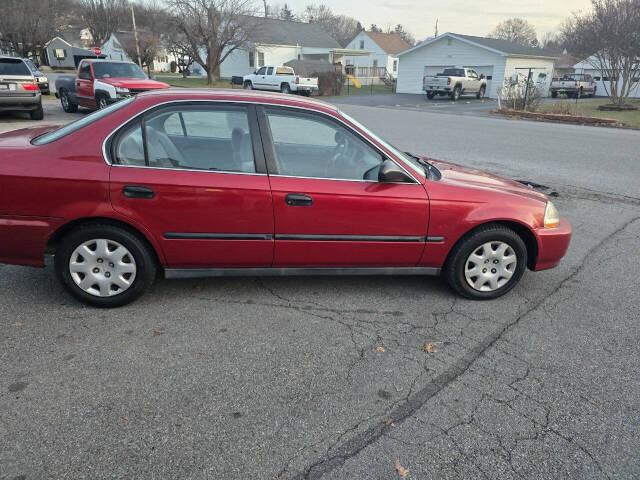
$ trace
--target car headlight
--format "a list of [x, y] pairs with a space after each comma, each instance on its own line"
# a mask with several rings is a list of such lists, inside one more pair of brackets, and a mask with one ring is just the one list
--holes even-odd
[[128, 88], [120, 87], [115, 87], [115, 90], [117, 94], [127, 94], [129, 93], [129, 89]]
[[551, 201], [547, 201], [544, 217], [544, 228], [551, 228], [558, 227], [560, 223], [560, 219], [559, 214], [557, 210]]
[[38, 77], [37, 80], [38, 83], [45, 83], [47, 82], [47, 78], [45, 77]]

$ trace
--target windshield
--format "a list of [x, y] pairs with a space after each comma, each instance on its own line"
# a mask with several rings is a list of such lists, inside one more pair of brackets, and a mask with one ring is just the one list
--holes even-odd
[[7, 58], [3, 59], [0, 59], [0, 75], [31, 75], [30, 71], [26, 65], [21, 59], [16, 59]]
[[138, 65], [131, 63], [118, 63], [98, 62], [94, 62], [93, 65], [95, 77], [100, 79], [107, 78], [134, 78], [143, 79], [147, 78], [142, 69]]
[[107, 107], [93, 112], [82, 118], [76, 121], [66, 125], [59, 129], [44, 134], [33, 139], [31, 143], [34, 145], [45, 145], [77, 131], [82, 128], [109, 115], [134, 101], [136, 97], [129, 97], [129, 98], [122, 100]]
[[344, 118], [364, 132], [383, 146], [397, 157], [401, 159], [406, 165], [410, 167], [413, 172], [423, 177], [425, 176], [425, 170], [423, 165], [415, 158], [408, 155], [389, 143], [385, 141], [348, 115], [340, 110], [340, 113]]

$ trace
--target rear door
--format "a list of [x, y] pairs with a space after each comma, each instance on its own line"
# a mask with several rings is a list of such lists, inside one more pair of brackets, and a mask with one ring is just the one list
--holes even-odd
[[114, 209], [150, 231], [162, 247], [169, 268], [268, 267], [272, 264], [274, 223], [270, 188], [258, 135], [254, 107], [244, 105], [204, 103], [177, 104], [156, 109], [126, 126], [113, 140], [110, 149], [114, 163], [110, 175], [110, 197]]
[[288, 108], [266, 107], [260, 111], [260, 125], [269, 165], [276, 233], [274, 267], [321, 267], [414, 266], [419, 262], [425, 245], [428, 220], [428, 199], [423, 185], [417, 181], [395, 184], [377, 182], [377, 171], [383, 159], [382, 153], [345, 125], [329, 116]]
[[19, 103], [21, 97], [34, 97], [39, 91], [32, 74], [28, 67], [21, 59], [15, 58], [2, 58], [0, 61], [0, 98], [7, 98], [16, 99], [16, 103]]
[[76, 80], [76, 87], [78, 102], [81, 105], [91, 107], [96, 107], [93, 89], [93, 73], [91, 63], [87, 61], [82, 61], [80, 64]]

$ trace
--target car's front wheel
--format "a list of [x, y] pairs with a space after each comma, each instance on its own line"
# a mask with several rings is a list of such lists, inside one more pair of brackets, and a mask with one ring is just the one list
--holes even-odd
[[80, 227], [63, 237], [55, 256], [55, 267], [58, 278], [71, 294], [85, 303], [100, 307], [117, 307], [132, 302], [144, 293], [152, 284], [156, 274], [156, 264], [150, 250], [142, 239], [128, 230], [107, 224]]
[[527, 262], [527, 250], [524, 241], [513, 229], [500, 225], [488, 225], [479, 228], [463, 238], [454, 248], [444, 267], [443, 275], [454, 290], [465, 297], [475, 299], [491, 299], [496, 298], [508, 292], [518, 283], [525, 271]]

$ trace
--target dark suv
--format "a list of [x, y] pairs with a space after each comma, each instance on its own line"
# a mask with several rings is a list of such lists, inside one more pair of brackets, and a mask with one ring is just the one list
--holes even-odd
[[30, 116], [32, 120], [43, 120], [43, 115], [42, 101], [40, 89], [32, 72], [27, 65], [22, 59], [13, 57], [0, 56], [0, 111], [18, 111], [29, 112]]

